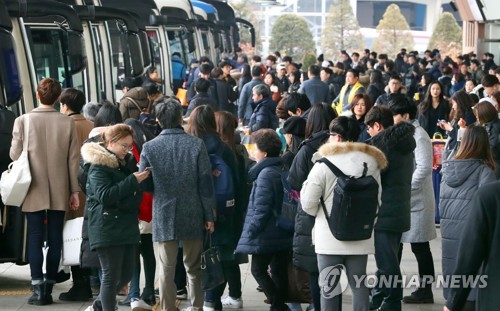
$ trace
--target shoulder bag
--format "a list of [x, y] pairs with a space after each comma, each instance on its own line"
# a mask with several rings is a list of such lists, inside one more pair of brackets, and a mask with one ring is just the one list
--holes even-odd
[[29, 114], [25, 115], [23, 142], [23, 149], [19, 158], [8, 165], [8, 170], [2, 173], [0, 180], [0, 194], [5, 205], [14, 206], [21, 206], [25, 198], [30, 187], [31, 181], [32, 180], [30, 170], [28, 155], [29, 129]]

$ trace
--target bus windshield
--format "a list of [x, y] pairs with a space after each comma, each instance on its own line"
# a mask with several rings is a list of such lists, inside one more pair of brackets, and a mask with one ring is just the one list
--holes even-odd
[[34, 65], [37, 82], [46, 77], [58, 79], [61, 83], [63, 88], [72, 87], [81, 90], [85, 95], [83, 71], [71, 75], [72, 71], [70, 57], [68, 49], [68, 33], [60, 28], [52, 27], [39, 27], [30, 25], [26, 25], [26, 30], [30, 44], [30, 48]]

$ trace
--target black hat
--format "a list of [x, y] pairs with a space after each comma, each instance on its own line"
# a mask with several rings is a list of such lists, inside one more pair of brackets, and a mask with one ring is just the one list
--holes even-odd
[[290, 134], [301, 137], [305, 137], [306, 120], [303, 118], [298, 116], [294, 116], [289, 118], [285, 121], [283, 128], [279, 129], [280, 133], [285, 134]]

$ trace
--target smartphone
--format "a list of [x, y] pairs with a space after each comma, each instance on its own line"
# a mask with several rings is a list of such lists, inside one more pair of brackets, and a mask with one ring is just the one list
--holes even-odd
[[147, 167], [143, 170], [145, 171], [149, 171], [152, 172], [153, 168], [154, 167]]

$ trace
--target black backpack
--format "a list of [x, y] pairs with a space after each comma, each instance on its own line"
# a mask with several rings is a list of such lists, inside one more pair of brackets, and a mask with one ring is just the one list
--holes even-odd
[[369, 239], [372, 234], [378, 207], [378, 194], [379, 186], [376, 180], [371, 176], [365, 176], [368, 170], [367, 163], [363, 162], [364, 168], [362, 176], [358, 178], [351, 177], [346, 175], [325, 157], [317, 161], [326, 164], [335, 175], [337, 179], [334, 189], [332, 210], [330, 215], [328, 215], [323, 197], [321, 197], [321, 204], [331, 232], [336, 239], [340, 241], [356, 241]]

